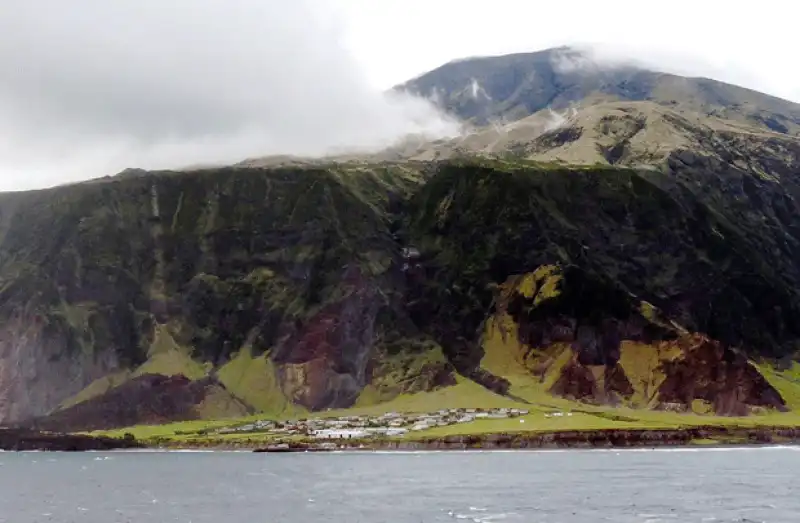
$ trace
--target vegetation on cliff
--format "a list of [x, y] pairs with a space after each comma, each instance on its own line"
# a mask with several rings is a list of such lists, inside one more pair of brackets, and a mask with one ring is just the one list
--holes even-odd
[[[547, 406], [560, 397], [589, 404], [741, 415], [793, 408], [795, 385], [783, 370], [797, 343], [798, 272], [784, 257], [796, 255], [796, 203], [780, 192], [795, 187], [787, 169], [772, 172], [787, 179], [779, 185], [742, 170], [717, 173], [684, 165], [669, 172], [597, 166], [560, 167], [519, 160], [461, 158], [430, 164], [357, 164], [267, 169], [235, 168], [185, 172], [156, 172], [6, 197], [1, 203], [0, 306], [3, 322], [0, 407], [5, 421], [38, 417], [39, 426], [85, 430], [175, 420], [205, 419], [259, 412], [290, 418], [311, 409], [381, 406], [397, 398], [474, 383], [513, 402]], [[178, 379], [172, 403], [159, 400], [158, 386], [141, 386], [160, 374]], [[729, 195], [742, 178], [763, 188]], [[124, 411], [125, 394], [140, 397], [142, 408]], [[707, 191], [693, 190], [699, 176], [706, 178]]]
[[[255, 410], [352, 406], [369, 381], [386, 397], [454, 382], [451, 368], [438, 349], [407, 317], [402, 306], [402, 247], [393, 236], [394, 211], [422, 181], [415, 166], [375, 166], [347, 165], [305, 169], [222, 169], [183, 173], [143, 173], [44, 191], [5, 196], [0, 205], [3, 236], [0, 248], [0, 314], [3, 322], [0, 409], [3, 421], [13, 421], [103, 400], [114, 388], [142, 375], [181, 375], [233, 394]], [[399, 367], [383, 368], [376, 354], [388, 354]]]

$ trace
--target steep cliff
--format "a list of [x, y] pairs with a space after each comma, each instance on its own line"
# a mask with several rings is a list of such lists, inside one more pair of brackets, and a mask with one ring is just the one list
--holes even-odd
[[[516, 274], [525, 274], [547, 264], [577, 267], [587, 280], [651, 303], [689, 331], [704, 333], [727, 344], [771, 355], [792, 353], [799, 331], [793, 319], [797, 310], [796, 260], [800, 246], [792, 233], [796, 224], [797, 203], [792, 196], [794, 181], [788, 168], [781, 184], [741, 171], [702, 171], [702, 182], [682, 167], [674, 172], [642, 171], [596, 167], [544, 167], [487, 160], [482, 165], [446, 163], [413, 199], [408, 227], [414, 242], [430, 260], [427, 266], [436, 284], [424, 289], [427, 319], [439, 329], [449, 327], [464, 336], [477, 330], [484, 316], [474, 311], [489, 309], [494, 295], [493, 286]], [[612, 307], [605, 290], [597, 292], [598, 308]], [[575, 301], [587, 302], [586, 290], [578, 290]], [[758, 184], [758, 190], [743, 191], [742, 184]], [[706, 190], [693, 191], [701, 183]]]
[[[331, 167], [323, 169], [246, 170], [224, 169], [185, 173], [143, 172], [45, 191], [4, 195], [0, 205], [0, 319], [0, 419], [7, 422], [44, 414], [100, 396], [127, 380], [146, 374], [182, 375], [194, 380], [208, 378], [265, 410], [295, 404], [312, 409], [353, 404], [367, 380], [367, 366], [377, 339], [394, 336], [394, 351], [428, 351], [429, 345], [412, 342], [422, 334], [404, 327], [396, 293], [402, 278], [401, 246], [392, 238], [392, 210], [420, 181], [419, 173], [411, 166]], [[245, 357], [264, 362], [255, 374], [235, 366]], [[449, 373], [446, 361], [433, 361], [419, 372]]]
[[[695, 156], [691, 162], [706, 166], [694, 170], [676, 160], [667, 171], [602, 168], [546, 168], [497, 160], [445, 164], [412, 200], [407, 229], [425, 257], [426, 283], [418, 287], [417, 316], [433, 333], [461, 373], [476, 373], [487, 381], [499, 391], [515, 394], [514, 378], [534, 376], [549, 393], [607, 403], [625, 402], [637, 406], [690, 409], [695, 400], [710, 404], [708, 411], [726, 414], [747, 412], [750, 407], [783, 408], [785, 403], [740, 351], [753, 357], [793, 357], [799, 333], [795, 321], [798, 309], [795, 225], [797, 212], [792, 168], [772, 169], [772, 179], [726, 165], [720, 170], [707, 157]], [[505, 326], [513, 341], [494, 339], [490, 327]], [[640, 390], [639, 382], [654, 381], [647, 391]], [[624, 367], [644, 365], [649, 368], [629, 371]], [[488, 346], [503, 354], [486, 355]], [[529, 289], [510, 293], [510, 286]], [[493, 382], [491, 375], [510, 378]], [[514, 365], [496, 365], [511, 358]]]
[[0, 203], [0, 417], [6, 423], [37, 417], [37, 427], [81, 429], [260, 412], [284, 414], [385, 401], [399, 395], [455, 385], [457, 373], [496, 392], [534, 403], [555, 395], [588, 402], [723, 414], [746, 414], [758, 409], [786, 410], [788, 402], [753, 360], [791, 360], [800, 336], [798, 270], [796, 181], [791, 162], [763, 163], [763, 172], [685, 154], [671, 157], [668, 169], [636, 170], [614, 167], [557, 167], [525, 161], [476, 158], [424, 164], [350, 164], [266, 169], [235, 168], [182, 172], [143, 172], [45, 191], [4, 195]]

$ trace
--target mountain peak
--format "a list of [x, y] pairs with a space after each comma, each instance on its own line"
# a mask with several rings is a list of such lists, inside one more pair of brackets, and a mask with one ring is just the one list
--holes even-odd
[[690, 111], [709, 116], [733, 120], [763, 129], [793, 136], [800, 135], [800, 105], [749, 89], [706, 78], [688, 77], [656, 71], [591, 46], [560, 46], [540, 51], [489, 57], [476, 57], [453, 61], [401, 85], [396, 88], [427, 98], [449, 113], [474, 124], [485, 125], [491, 122], [510, 122], [524, 118], [544, 109], [566, 109], [593, 98], [623, 101], [650, 101], [680, 111]]

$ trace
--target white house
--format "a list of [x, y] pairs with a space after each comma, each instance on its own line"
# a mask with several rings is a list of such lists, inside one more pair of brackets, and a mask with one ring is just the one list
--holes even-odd
[[367, 431], [358, 429], [321, 429], [313, 432], [313, 436], [318, 439], [355, 439], [367, 437], [370, 435]]

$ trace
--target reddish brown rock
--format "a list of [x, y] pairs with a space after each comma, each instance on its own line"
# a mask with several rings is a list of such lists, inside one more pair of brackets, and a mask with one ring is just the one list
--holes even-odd
[[577, 357], [564, 367], [559, 377], [549, 391], [552, 394], [572, 399], [597, 403], [616, 404], [623, 398], [629, 397], [634, 393], [634, 389], [623, 369], [618, 363], [606, 366], [598, 366], [594, 372], [591, 367], [581, 364]]
[[598, 388], [594, 377], [590, 369], [580, 364], [576, 361], [572, 361], [564, 367], [557, 381], [551, 388], [549, 392], [555, 395], [578, 400], [587, 400], [596, 398], [598, 395]]
[[279, 375], [283, 389], [293, 401], [312, 410], [349, 407], [354, 403], [367, 381], [367, 363], [374, 344], [376, 315], [383, 302], [375, 282], [365, 277], [357, 267], [347, 268], [342, 279], [346, 289], [344, 298], [325, 306], [316, 314], [304, 321], [300, 321], [272, 355], [279, 368]]
[[785, 402], [778, 392], [743, 355], [703, 336], [695, 336], [681, 340], [684, 355], [678, 359], [663, 363], [663, 371], [666, 377], [659, 390], [658, 399], [661, 404], [681, 404], [690, 406], [694, 400], [703, 400], [711, 404], [715, 413], [721, 415], [743, 416], [749, 414], [752, 407], [763, 407], [781, 410], [786, 410]]

